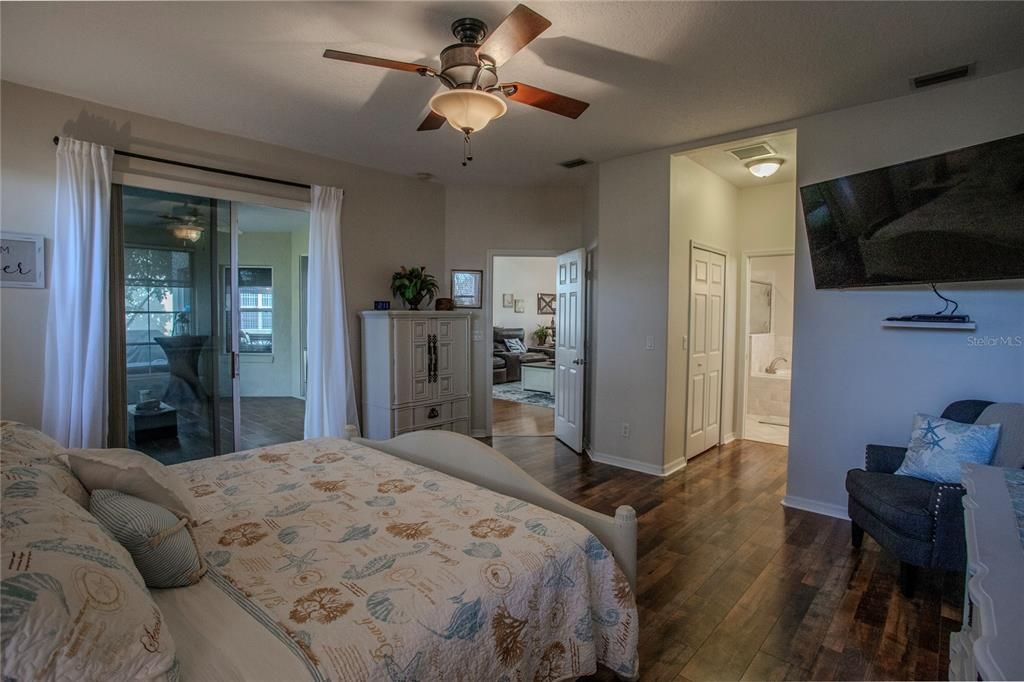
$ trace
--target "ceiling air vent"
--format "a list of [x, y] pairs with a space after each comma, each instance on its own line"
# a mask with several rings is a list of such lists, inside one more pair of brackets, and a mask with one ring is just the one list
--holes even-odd
[[582, 158], [576, 158], [568, 161], [560, 162], [559, 165], [565, 168], [570, 169], [579, 167], [591, 163], [590, 161]]
[[911, 80], [915, 88], [922, 88], [938, 84], [965, 77], [971, 74], [972, 70], [973, 64], [968, 64], [953, 68], [916, 77]]
[[775, 155], [775, 150], [769, 146], [766, 142], [763, 142], [726, 151], [741, 161], [745, 161], [762, 157]]

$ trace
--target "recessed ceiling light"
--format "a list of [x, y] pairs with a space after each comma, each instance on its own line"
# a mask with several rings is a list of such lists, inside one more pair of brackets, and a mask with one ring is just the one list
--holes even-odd
[[758, 159], [747, 163], [746, 166], [750, 173], [759, 178], [766, 178], [776, 173], [784, 162], [783, 159], [773, 158], [767, 159]]

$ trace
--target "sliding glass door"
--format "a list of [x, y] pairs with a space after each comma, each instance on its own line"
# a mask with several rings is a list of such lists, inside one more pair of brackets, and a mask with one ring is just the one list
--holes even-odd
[[222, 206], [207, 198], [125, 187], [122, 196], [124, 235], [125, 356], [126, 410], [128, 445], [169, 463], [211, 456], [223, 452], [220, 437], [220, 400], [226, 387], [220, 385], [216, 355], [210, 352], [221, 333], [212, 298], [218, 254], [217, 226], [228, 223]]
[[169, 464], [207, 457], [248, 448], [301, 439], [304, 410], [304, 358], [298, 308], [304, 304], [301, 262], [308, 242], [308, 212], [124, 186], [122, 195], [125, 319], [123, 340], [126, 360], [123, 370], [127, 405], [124, 414], [129, 446]]

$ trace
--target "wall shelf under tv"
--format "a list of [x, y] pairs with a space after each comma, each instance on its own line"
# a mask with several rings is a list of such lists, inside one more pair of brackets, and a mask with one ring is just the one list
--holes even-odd
[[972, 331], [976, 330], [976, 322], [938, 322], [916, 321], [890, 321], [886, 320], [881, 323], [882, 328], [907, 329], [925, 329], [942, 330], [965, 331]]

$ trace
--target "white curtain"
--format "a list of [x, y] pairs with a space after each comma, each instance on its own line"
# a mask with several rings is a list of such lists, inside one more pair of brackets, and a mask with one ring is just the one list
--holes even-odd
[[56, 199], [48, 319], [45, 348], [43, 430], [66, 447], [91, 448], [106, 446], [108, 405], [109, 277], [110, 204], [113, 149], [104, 146], [62, 137], [57, 148]]
[[308, 378], [305, 411], [305, 438], [343, 436], [346, 423], [358, 426], [358, 421], [348, 344], [348, 335], [344, 296], [341, 241], [341, 215], [343, 192], [340, 188], [315, 186], [311, 187], [311, 204], [308, 273], [307, 345], [307, 364]]

